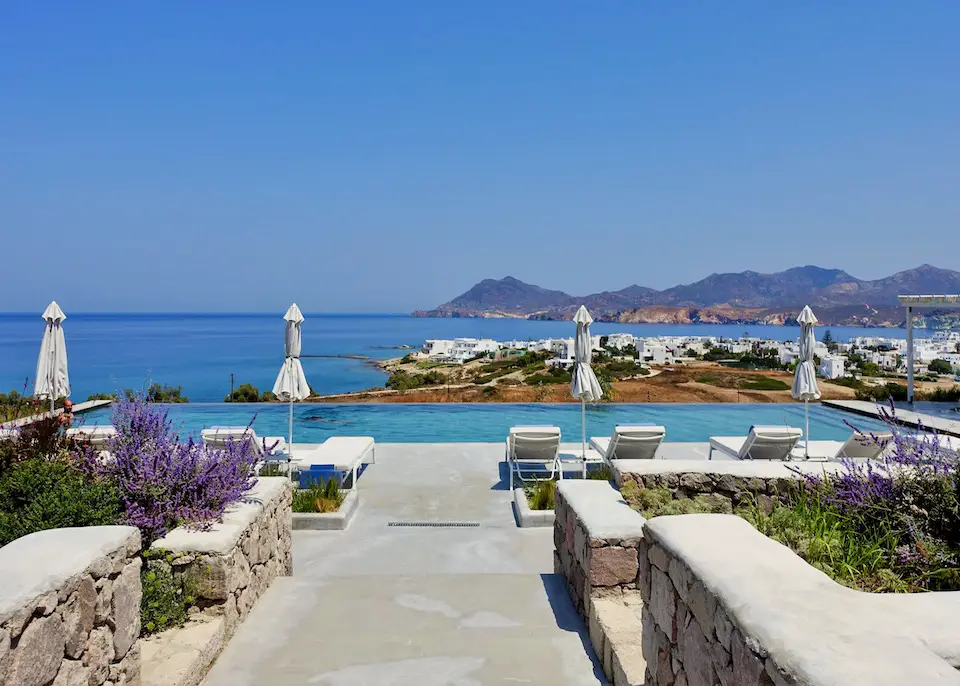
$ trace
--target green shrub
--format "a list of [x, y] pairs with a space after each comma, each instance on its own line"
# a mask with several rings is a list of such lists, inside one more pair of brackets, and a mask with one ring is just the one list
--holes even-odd
[[587, 470], [587, 479], [593, 480], [610, 481], [613, 475], [610, 467], [606, 464], [601, 464]]
[[329, 478], [323, 484], [315, 483], [305, 489], [296, 489], [293, 494], [292, 511], [299, 513], [318, 513], [337, 512], [345, 497], [336, 478]]
[[889, 382], [879, 386], [866, 386], [856, 390], [855, 397], [860, 400], [885, 401], [892, 399], [896, 401], [901, 401], [906, 400], [907, 394], [906, 386], [893, 382]]
[[956, 385], [948, 389], [940, 387], [936, 388], [934, 391], [924, 394], [923, 397], [925, 400], [939, 402], [956, 402], [960, 401], [960, 385]]
[[555, 368], [547, 373], [535, 374], [524, 379], [524, 383], [528, 385], [551, 384], [567, 384], [571, 382], [572, 376], [570, 371]]
[[910, 590], [909, 585], [890, 568], [889, 561], [897, 547], [898, 534], [892, 529], [856, 527], [850, 519], [813, 498], [807, 497], [803, 489], [798, 489], [788, 505], [777, 504], [769, 515], [756, 505], [737, 512], [763, 534], [787, 546], [810, 564], [840, 583], [855, 588], [878, 592], [904, 592]]
[[556, 482], [553, 480], [543, 480], [524, 485], [524, 492], [527, 498], [529, 506], [532, 510], [551, 510], [555, 509], [555, 490]]
[[931, 361], [928, 365], [928, 371], [935, 374], [952, 374], [952, 365], [946, 360], [937, 358]]
[[117, 398], [117, 394], [103, 393], [95, 393], [97, 394], [92, 394], [87, 397], [87, 401], [106, 400], [114, 400]]
[[638, 511], [647, 519], [663, 515], [669, 515], [703, 513], [711, 513], [730, 514], [732, 510], [729, 499], [717, 494], [702, 494], [691, 498], [685, 497], [675, 498], [669, 489], [661, 487], [655, 488], [642, 488], [632, 481], [628, 481], [621, 489], [621, 495], [631, 508]]
[[32, 458], [14, 463], [0, 477], [0, 545], [4, 545], [22, 536], [46, 529], [117, 524], [121, 517], [124, 508], [120, 491], [111, 481], [91, 477], [63, 461]]
[[148, 387], [146, 394], [146, 401], [152, 403], [188, 403], [190, 399], [183, 395], [183, 388], [179, 385], [175, 387], [164, 384], [154, 383]]
[[431, 370], [421, 374], [413, 374], [403, 371], [398, 371], [391, 374], [386, 383], [387, 388], [395, 390], [410, 390], [426, 386], [437, 385], [441, 385], [447, 383], [447, 377], [443, 374], [435, 370]]
[[172, 574], [171, 566], [174, 557], [166, 551], [147, 550], [142, 553], [143, 563], [141, 570], [142, 598], [141, 603], [141, 635], [150, 635], [174, 627], [182, 626], [187, 619], [189, 609], [196, 601], [182, 575]]
[[272, 402], [277, 400], [277, 396], [271, 391], [265, 391], [261, 395], [258, 388], [248, 383], [243, 383], [224, 398], [224, 402], [250, 403], [263, 402]]

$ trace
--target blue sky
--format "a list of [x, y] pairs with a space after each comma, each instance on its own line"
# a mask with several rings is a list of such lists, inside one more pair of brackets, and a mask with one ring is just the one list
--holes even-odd
[[[0, 215], [5, 275], [0, 311], [40, 310], [53, 297], [71, 311], [281, 311], [294, 299], [307, 311], [405, 311], [445, 301], [484, 277], [510, 276], [577, 294], [638, 284], [662, 288], [723, 271], [771, 271], [811, 262], [871, 279], [926, 262], [960, 269], [960, 88], [959, 4], [951, 1], [577, 3], [539, 0], [477, 2], [73, 2], [0, 3]], [[578, 271], [571, 260], [587, 256], [594, 266]]]

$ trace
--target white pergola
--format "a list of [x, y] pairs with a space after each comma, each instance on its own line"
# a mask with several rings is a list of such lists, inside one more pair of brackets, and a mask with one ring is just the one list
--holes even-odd
[[912, 403], [914, 399], [914, 355], [913, 332], [914, 309], [960, 309], [960, 295], [902, 295], [898, 297], [900, 302], [906, 309], [907, 351], [907, 379], [908, 383], [907, 394], [907, 402]]

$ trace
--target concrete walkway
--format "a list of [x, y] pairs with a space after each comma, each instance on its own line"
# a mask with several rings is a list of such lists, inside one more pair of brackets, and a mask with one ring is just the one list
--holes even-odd
[[[228, 645], [205, 680], [205, 686], [481, 686], [489, 684], [604, 684], [583, 624], [573, 608], [561, 578], [554, 575], [552, 529], [517, 529], [511, 509], [512, 496], [501, 474], [502, 446], [487, 444], [382, 444], [377, 447], [377, 464], [369, 467], [359, 481], [361, 508], [347, 532], [294, 531], [294, 576], [276, 581]], [[391, 522], [478, 522], [478, 527], [448, 528], [387, 526]]]

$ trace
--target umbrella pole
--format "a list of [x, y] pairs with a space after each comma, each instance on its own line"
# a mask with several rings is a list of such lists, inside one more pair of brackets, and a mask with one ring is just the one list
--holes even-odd
[[583, 476], [585, 479], [587, 470], [586, 465], [586, 437], [585, 402], [583, 396], [581, 396], [582, 441], [582, 452]]
[[809, 459], [809, 419], [808, 402], [809, 402], [806, 398], [804, 402], [805, 410], [805, 459]]
[[57, 359], [56, 350], [57, 341], [55, 335], [52, 335], [52, 358], [51, 371], [52, 377], [50, 411], [52, 416], [55, 411], [55, 407], [57, 378], [56, 359]]
[[293, 401], [292, 394], [289, 403], [289, 429], [288, 436], [289, 434], [288, 453], [288, 473], [292, 475], [293, 442], [292, 439], [293, 417]]

